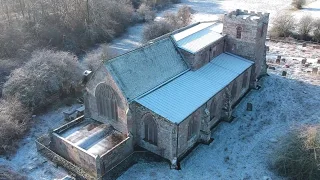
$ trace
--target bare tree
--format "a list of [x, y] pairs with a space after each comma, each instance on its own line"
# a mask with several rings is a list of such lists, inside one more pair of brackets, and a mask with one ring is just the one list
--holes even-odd
[[299, 9], [303, 8], [301, 7], [306, 4], [306, 0], [292, 0], [292, 4], [295, 8]]
[[6, 152], [10, 152], [13, 148], [14, 143], [25, 133], [28, 128], [28, 123], [30, 119], [31, 114], [29, 110], [21, 104], [19, 100], [18, 99], [14, 97], [6, 100], [2, 99], [0, 99], [0, 154], [2, 154]]
[[281, 37], [285, 37], [289, 36], [294, 28], [294, 20], [293, 16], [287, 13], [283, 13], [285, 14], [279, 14], [275, 19], [273, 23], [273, 25], [271, 31], [271, 35], [274, 36]]
[[183, 27], [187, 25], [191, 22], [192, 19], [191, 8], [187, 6], [183, 6], [178, 10], [177, 14], [171, 13], [167, 13], [165, 14], [163, 19], [159, 21], [154, 22], [147, 25], [145, 27], [143, 31], [143, 36], [146, 41], [150, 40], [170, 32]]
[[21, 102], [32, 110], [39, 107], [44, 107], [50, 103], [49, 98], [54, 95], [69, 94], [72, 90], [72, 88], [76, 88], [82, 77], [82, 71], [76, 57], [70, 53], [64, 52], [56, 52], [49, 50], [43, 50], [34, 52], [30, 61], [20, 68], [13, 71], [8, 80], [4, 85], [3, 92], [4, 97], [8, 99], [13, 97], [17, 97]]
[[86, 55], [83, 60], [83, 65], [84, 65], [86, 69], [93, 71], [95, 70], [101, 65], [102, 61], [106, 61], [106, 60], [110, 59], [116, 55], [110, 50], [110, 48], [106, 45], [102, 45], [97, 49], [86, 54]]
[[314, 19], [313, 26], [314, 30], [313, 31], [313, 39], [318, 42], [320, 41], [320, 19], [316, 19], [315, 21]]
[[148, 6], [144, 3], [142, 4], [141, 4], [139, 8], [137, 10], [138, 14], [141, 20], [142, 19], [144, 21], [148, 22], [153, 20], [155, 17], [155, 12], [151, 9], [152, 8]]
[[303, 39], [306, 39], [307, 35], [308, 36], [312, 29], [313, 19], [310, 15], [306, 15], [302, 17], [299, 22], [298, 27], [298, 31], [300, 35], [301, 35]]

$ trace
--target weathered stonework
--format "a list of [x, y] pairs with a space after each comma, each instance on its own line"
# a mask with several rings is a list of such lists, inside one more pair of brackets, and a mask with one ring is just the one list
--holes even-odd
[[[224, 16], [223, 25], [223, 34], [227, 35], [226, 46], [226, 51], [230, 52], [234, 54], [238, 55], [253, 61], [256, 63], [252, 78], [254, 80], [260, 76], [266, 73], [267, 69], [266, 64], [266, 47], [265, 42], [266, 38], [269, 19], [269, 13], [256, 13], [252, 11], [250, 12], [246, 11], [236, 10]], [[241, 27], [241, 38], [237, 38], [237, 27]]]
[[182, 49], [180, 49], [180, 51], [186, 61], [188, 65], [192, 70], [196, 70], [200, 68], [219, 55], [224, 52], [224, 38], [222, 38], [204, 48], [195, 53], [194, 54]]
[[[125, 79], [131, 81], [130, 75], [144, 73], [143, 69], [135, 71], [139, 64], [149, 62], [143, 68], [153, 66], [151, 73], [140, 77], [140, 82], [145, 82], [129, 86], [119, 80], [116, 69], [109, 68], [104, 64], [89, 78], [84, 95], [85, 111], [85, 117], [110, 125], [127, 139], [113, 148], [102, 156], [90, 158], [90, 154], [72, 148], [72, 144], [66, 144], [58, 138], [53, 139], [54, 146], [58, 149], [62, 146], [62, 151], [57, 150], [62, 156], [76, 163], [80, 164], [92, 174], [99, 175], [106, 173], [110, 168], [124, 159], [133, 151], [133, 147], [137, 145], [176, 164], [192, 147], [199, 143], [210, 143], [212, 129], [222, 120], [230, 121], [232, 113], [232, 108], [250, 89], [258, 77], [266, 73], [266, 48], [265, 43], [269, 14], [257, 13], [237, 10], [224, 16], [222, 37], [219, 33], [220, 39], [205, 45], [193, 54], [176, 46], [170, 61], [166, 61], [163, 65], [153, 59], [158, 59], [156, 46], [155, 42], [145, 45], [153, 47], [142, 49], [137, 56], [134, 51], [129, 53], [136, 63], [133, 70], [126, 66], [125, 71], [119, 71], [126, 74]], [[229, 66], [222, 66], [224, 55], [219, 60], [220, 64], [214, 64], [217, 68], [223, 69], [225, 73], [232, 72], [228, 81], [213, 95], [207, 96], [195, 107], [175, 121], [169, 121], [170, 117], [165, 117], [156, 113], [158, 107], [153, 109], [147, 105], [143, 106], [139, 99], [154, 91], [187, 72], [196, 74], [196, 71], [207, 64], [222, 53], [226, 55], [232, 53], [254, 62], [254, 64], [244, 59], [248, 65], [237, 71]], [[110, 105], [109, 95], [104, 95], [99, 97], [108, 97], [105, 104], [101, 105], [97, 99], [96, 90], [100, 83], [107, 85], [109, 90], [112, 89], [112, 110], [116, 109], [116, 118], [110, 119], [99, 115], [99, 108], [106, 104]], [[176, 74], [170, 74], [171, 78], [160, 81], [162, 76], [156, 75], [160, 83], [145, 92], [140, 92], [143, 86], [155, 76], [153, 72], [159, 65], [161, 73], [165, 69], [172, 67], [171, 70], [180, 67]], [[170, 43], [173, 39], [167, 38], [162, 54], [172, 49]], [[125, 58], [121, 60], [122, 64], [112, 67], [119, 68], [126, 64]], [[138, 96], [130, 98], [124, 89]], [[204, 78], [204, 83], [209, 82], [206, 74], [200, 71]], [[87, 157], [88, 161], [82, 163], [80, 156]], [[139, 61], [147, 53], [146, 58]], [[167, 96], [163, 92], [160, 96]], [[241, 62], [243, 58], [237, 57]], [[171, 59], [176, 62], [172, 64]]]

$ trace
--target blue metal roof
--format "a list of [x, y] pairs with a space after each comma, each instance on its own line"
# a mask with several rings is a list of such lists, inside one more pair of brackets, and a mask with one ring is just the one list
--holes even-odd
[[135, 101], [148, 108], [154, 112], [162, 116], [175, 123], [179, 123], [189, 116], [193, 112], [230, 83], [238, 76], [253, 64], [253, 62], [232, 54], [227, 53], [223, 53], [211, 61], [203, 67], [195, 71], [188, 71], [180, 76], [170, 81], [166, 84], [151, 92], [135, 100]]
[[199, 24], [180, 32], [173, 35], [172, 36], [173, 38], [176, 42], [179, 48], [183, 49], [191, 53], [195, 53], [204, 48], [223, 37], [221, 34], [222, 32], [223, 25], [222, 23], [214, 22], [206, 22], [204, 23], [199, 23]]

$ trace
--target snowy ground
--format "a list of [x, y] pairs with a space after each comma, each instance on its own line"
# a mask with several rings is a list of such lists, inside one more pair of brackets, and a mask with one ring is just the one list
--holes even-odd
[[24, 139], [20, 142], [20, 147], [16, 153], [13, 157], [9, 157], [8, 159], [4, 157], [0, 157], [0, 166], [3, 165], [19, 173], [28, 177], [28, 179], [39, 180], [50, 180], [56, 178], [61, 178], [67, 175], [67, 172], [63, 168], [59, 167], [59, 168], [55, 167], [53, 163], [49, 161], [37, 152], [35, 142], [36, 138], [56, 128], [65, 123], [63, 119], [63, 115], [62, 112], [68, 110], [73, 110], [81, 106], [79, 105], [74, 105], [71, 107], [62, 107], [52, 111], [44, 115], [41, 115], [35, 118], [34, 125]]

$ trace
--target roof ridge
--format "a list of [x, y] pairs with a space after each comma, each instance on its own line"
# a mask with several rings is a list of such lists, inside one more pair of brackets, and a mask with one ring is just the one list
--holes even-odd
[[[215, 23], [213, 24], [212, 24], [202, 29], [198, 30], [193, 33], [186, 36], [179, 40], [178, 41], [180, 41], [194, 34], [202, 31], [222, 21], [216, 20], [214, 21], [203, 21], [199, 22], [193, 26], [185, 29], [179, 32], [176, 32], [175, 34], [179, 33], [183, 31], [193, 27], [197, 25], [199, 25], [205, 23]], [[174, 32], [173, 31], [171, 36], [175, 35], [174, 34]], [[220, 34], [221, 33], [215, 32], [216, 33]], [[174, 40], [176, 41], [178, 40]]]

